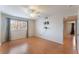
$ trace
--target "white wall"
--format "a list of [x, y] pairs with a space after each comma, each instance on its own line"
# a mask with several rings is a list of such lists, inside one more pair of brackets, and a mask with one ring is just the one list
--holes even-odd
[[0, 20], [1, 24], [1, 33], [0, 31], [1, 35], [1, 43], [5, 42], [6, 36], [7, 30], [6, 32], [7, 26], [7, 21], [5, 16], [1, 13], [1, 22]]
[[1, 44], [1, 11], [0, 13], [0, 46]]
[[50, 16], [48, 20], [49, 22], [48, 29], [46, 30], [44, 29], [45, 25], [44, 26], [45, 19], [43, 18], [38, 19], [40, 20], [36, 20], [36, 36], [40, 37], [44, 39], [45, 39], [56, 42], [63, 44], [63, 17], [61, 16], [51, 16], [51, 18]]
[[79, 8], [78, 11], [78, 15], [77, 26], [77, 42], [78, 54], [79, 52]]
[[28, 24], [28, 28], [29, 34], [28, 32], [29, 37], [34, 36], [35, 36], [35, 20], [29, 20], [28, 22], [29, 26]]
[[[51, 15], [45, 15], [45, 16], [48, 16], [49, 18], [48, 20], [49, 20], [50, 23], [48, 27], [50, 28], [47, 30], [44, 29], [44, 24], [43, 23], [45, 20], [44, 17], [42, 17], [36, 20], [36, 36], [52, 41], [53, 41], [58, 43], [63, 44], [63, 19], [64, 17], [73, 16], [77, 15], [77, 9], [76, 8], [73, 8], [73, 7], [65, 10], [62, 7], [61, 11], [58, 12], [56, 12], [54, 14], [52, 13], [53, 10], [52, 11], [47, 11], [52, 13]], [[54, 10], [55, 10], [55, 9]]]
[[66, 27], [66, 33], [69, 34], [70, 34], [71, 30], [71, 26], [72, 24], [71, 23], [67, 23], [66, 25], [67, 29]]

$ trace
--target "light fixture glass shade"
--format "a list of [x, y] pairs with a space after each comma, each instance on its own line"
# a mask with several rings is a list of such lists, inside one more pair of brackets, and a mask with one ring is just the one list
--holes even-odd
[[35, 17], [37, 15], [35, 14], [30, 14], [31, 17]]

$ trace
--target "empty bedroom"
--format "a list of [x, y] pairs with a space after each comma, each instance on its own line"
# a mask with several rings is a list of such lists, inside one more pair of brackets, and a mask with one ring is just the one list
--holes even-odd
[[78, 13], [79, 9], [78, 11], [79, 6], [69, 5], [0, 5], [0, 54], [77, 54], [78, 52], [79, 47], [78, 44], [79, 43], [77, 37], [78, 32], [77, 31], [78, 17]]

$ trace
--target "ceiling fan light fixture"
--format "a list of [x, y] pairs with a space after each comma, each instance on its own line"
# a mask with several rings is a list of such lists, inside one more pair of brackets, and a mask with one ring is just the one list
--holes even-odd
[[30, 14], [31, 17], [35, 17], [37, 15], [35, 14]]

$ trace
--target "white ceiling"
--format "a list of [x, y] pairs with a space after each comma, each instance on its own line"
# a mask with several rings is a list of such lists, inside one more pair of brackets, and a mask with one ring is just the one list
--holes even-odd
[[[36, 6], [31, 7], [33, 8], [34, 7], [35, 8], [41, 12], [43, 13], [50, 14], [56, 13], [56, 14], [60, 12], [64, 13], [63, 12], [73, 11], [77, 11], [76, 7], [77, 9], [77, 7], [70, 5], [38, 5]], [[22, 7], [29, 8], [25, 6], [24, 6]]]
[[[37, 15], [35, 15], [35, 17], [32, 18], [38, 18], [39, 15], [40, 17], [44, 17], [44, 16], [59, 16], [59, 15], [64, 15], [65, 16], [65, 15], [76, 15], [77, 14], [77, 8], [78, 8], [78, 6], [72, 6], [72, 5], [19, 5], [19, 6], [14, 5], [14, 6], [10, 6], [10, 5], [8, 6], [5, 5], [5, 6], [0, 6], [0, 11], [4, 12], [4, 13], [7, 13], [13, 15], [13, 16], [23, 17], [23, 18], [31, 18], [31, 16], [30, 16], [32, 13]], [[32, 10], [34, 10], [32, 11]], [[35, 11], [33, 12], [33, 11]]]

